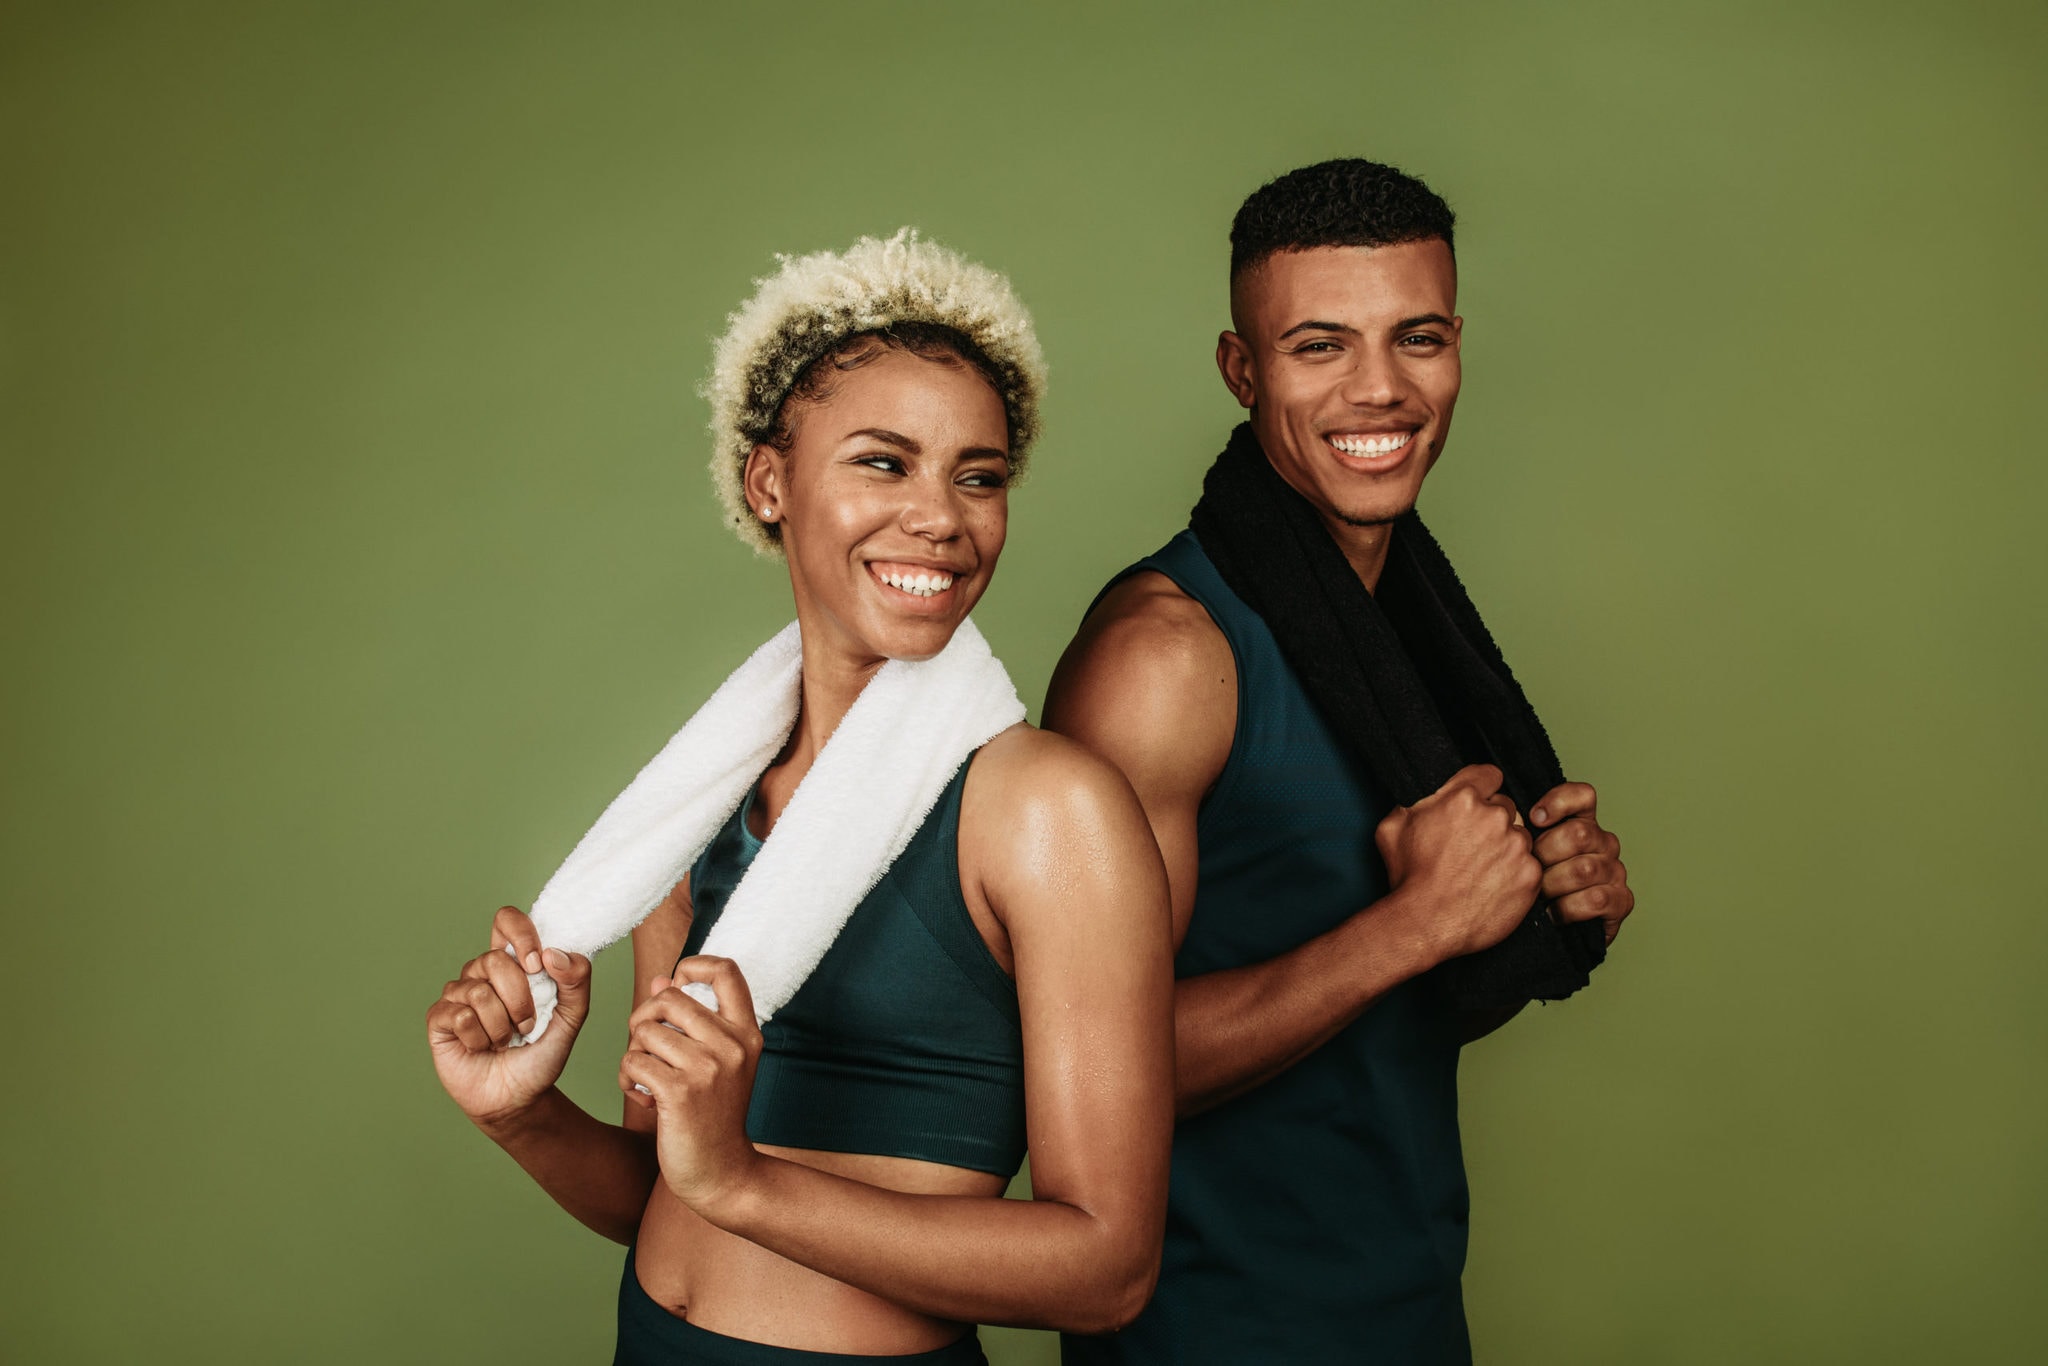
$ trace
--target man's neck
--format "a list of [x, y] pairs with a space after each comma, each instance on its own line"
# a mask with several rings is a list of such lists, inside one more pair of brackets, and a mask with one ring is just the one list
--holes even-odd
[[1321, 518], [1332, 537], [1369, 593], [1375, 592], [1387, 558], [1393, 527], [1391, 522], [1356, 526], [1325, 514]]

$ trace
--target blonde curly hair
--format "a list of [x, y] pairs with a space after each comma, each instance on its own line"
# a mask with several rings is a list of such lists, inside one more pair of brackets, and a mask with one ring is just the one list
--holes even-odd
[[964, 359], [990, 376], [1004, 403], [1010, 439], [1009, 464], [1012, 479], [1021, 476], [1039, 425], [1038, 407], [1046, 381], [1045, 364], [1029, 315], [1003, 276], [904, 228], [885, 240], [865, 236], [844, 252], [777, 257], [781, 269], [757, 281], [756, 293], [728, 318], [728, 329], [715, 345], [713, 366], [701, 392], [711, 405], [712, 475], [728, 523], [742, 540], [764, 555], [780, 554], [779, 537], [760, 521], [743, 494], [742, 474], [754, 446], [788, 439], [783, 408], [805, 371], [858, 335], [883, 333], [896, 324], [919, 324], [956, 332], [969, 346]]

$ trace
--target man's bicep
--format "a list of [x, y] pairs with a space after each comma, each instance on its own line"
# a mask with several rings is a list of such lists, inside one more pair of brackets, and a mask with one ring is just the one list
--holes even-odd
[[1236, 722], [1236, 666], [1227, 643], [1200, 605], [1175, 591], [1131, 580], [1113, 590], [1087, 622], [1063, 658], [1049, 689], [1043, 724], [1081, 743], [1119, 767], [1136, 792], [1166, 865], [1171, 891], [1176, 945], [1184, 932], [1193, 906], [1199, 852], [1196, 828], [1200, 805], [1228, 759]]

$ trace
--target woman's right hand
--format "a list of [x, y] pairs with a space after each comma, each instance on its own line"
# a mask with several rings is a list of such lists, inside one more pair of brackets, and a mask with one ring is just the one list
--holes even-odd
[[[428, 1038], [437, 1074], [446, 1091], [473, 1121], [484, 1127], [512, 1118], [547, 1092], [559, 1077], [588, 1010], [591, 963], [586, 956], [541, 947], [530, 918], [514, 907], [503, 907], [494, 917], [491, 950], [465, 964], [457, 978], [445, 984], [426, 1016]], [[550, 1026], [537, 1043], [512, 1048], [512, 1039], [532, 1029], [534, 1010], [526, 972], [543, 970], [557, 985], [559, 998]]]

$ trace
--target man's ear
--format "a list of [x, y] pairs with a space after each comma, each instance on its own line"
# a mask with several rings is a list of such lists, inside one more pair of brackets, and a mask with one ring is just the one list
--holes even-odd
[[752, 448], [742, 474], [743, 492], [755, 516], [765, 522], [774, 523], [783, 515], [784, 482], [782, 469], [783, 457], [772, 447], [762, 442]]
[[1216, 364], [1225, 384], [1243, 408], [1250, 409], [1255, 406], [1256, 392], [1252, 355], [1249, 343], [1236, 332], [1226, 330], [1219, 334], [1216, 353]]

